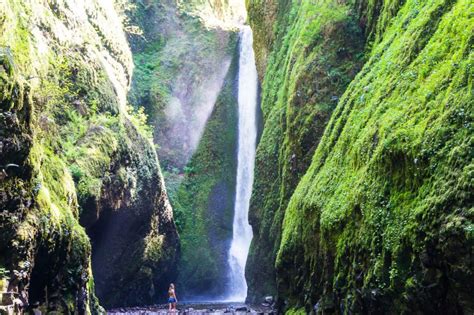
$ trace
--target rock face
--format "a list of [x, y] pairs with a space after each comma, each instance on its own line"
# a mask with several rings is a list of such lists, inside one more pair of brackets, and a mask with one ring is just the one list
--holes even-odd
[[196, 150], [225, 80], [236, 49], [237, 37], [234, 30], [228, 30], [221, 28], [207, 28], [201, 17], [192, 15], [185, 9], [193, 3], [193, 0], [182, 8], [173, 1], [151, 1], [148, 5], [138, 2], [131, 14], [132, 21], [140, 26], [143, 31], [143, 36], [131, 36], [132, 47], [136, 69], [129, 99], [132, 104], [144, 106], [150, 122], [155, 126], [154, 140], [157, 145], [164, 170], [168, 171], [174, 168], [182, 171]]
[[[174, 266], [178, 245], [178, 238], [156, 156], [140, 116], [126, 109], [126, 96], [132, 72], [131, 53], [122, 29], [124, 21], [119, 4], [112, 1], [57, 1], [49, 3], [38, 1], [5, 1], [0, 4], [0, 136], [0, 227], [0, 279], [7, 290], [15, 293], [25, 306], [35, 304], [44, 312], [74, 313], [97, 313], [102, 311], [95, 296], [91, 257], [99, 295], [105, 306], [153, 302], [159, 296], [156, 291], [167, 285], [170, 267]], [[136, 281], [140, 281], [142, 290], [131, 295], [128, 290], [137, 288]], [[124, 267], [132, 258], [138, 268]]]
[[223, 298], [229, 283], [228, 274], [228, 253], [232, 236], [236, 180], [237, 112], [237, 103], [234, 86], [237, 73], [238, 60], [237, 55], [230, 67], [224, 84], [213, 111], [206, 125], [200, 144], [187, 166], [183, 179], [174, 196], [176, 212], [180, 219], [180, 228], [183, 246], [178, 283], [185, 288], [185, 295], [192, 297], [200, 296], [204, 297]]
[[[280, 243], [280, 236], [284, 214], [289, 200], [300, 179], [306, 172], [332, 112], [348, 84], [360, 68], [362, 62], [363, 34], [355, 20], [347, 11], [346, 4], [333, 4], [328, 7], [306, 3], [295, 4], [267, 2], [263, 3], [250, 1], [249, 6], [250, 22], [254, 30], [256, 55], [258, 69], [265, 78], [262, 84], [262, 98], [261, 105], [264, 123], [263, 132], [257, 150], [254, 187], [249, 216], [250, 222], [253, 227], [254, 235], [247, 264], [246, 275], [249, 285], [249, 296], [252, 302], [260, 301], [265, 295], [276, 293], [274, 262]], [[313, 23], [309, 23], [317, 10], [318, 18]], [[274, 34], [268, 33], [267, 29], [276, 29]]]
[[154, 149], [150, 142], [139, 134], [130, 122], [124, 123], [126, 146], [119, 148], [110, 165], [109, 178], [104, 179], [97, 208], [99, 215], [96, 221], [88, 223], [86, 227], [92, 241], [92, 265], [96, 286], [96, 291], [102, 305], [109, 307], [137, 305], [149, 305], [163, 300], [169, 284], [176, 280], [176, 263], [178, 256], [178, 236], [173, 220], [173, 213], [166, 192]]
[[[250, 1], [250, 20], [255, 29], [257, 54], [263, 79], [262, 107], [265, 125], [258, 151], [256, 181], [251, 208], [252, 224], [256, 235], [247, 267], [250, 293], [260, 295], [277, 289], [280, 301], [286, 300], [291, 311], [305, 312], [398, 313], [408, 312], [447, 313], [471, 313], [474, 307], [470, 293], [473, 289], [472, 180], [472, 94], [473, 32], [472, 3], [468, 1], [380, 1], [275, 2], [273, 12], [263, 12], [264, 6], [272, 6], [272, 2]], [[322, 94], [335, 98], [337, 105], [333, 113], [326, 111], [326, 121], [312, 114], [315, 108], [312, 95]], [[331, 117], [323, 133], [312, 132], [310, 137], [294, 123], [300, 116], [311, 126], [320, 126]], [[319, 82], [324, 77], [331, 82], [334, 74], [350, 79], [360, 63], [364, 66], [350, 84], [344, 79], [333, 85]], [[320, 74], [313, 73], [307, 76], [304, 66], [313, 71], [320, 61], [329, 66]], [[271, 23], [276, 31], [272, 36], [262, 36], [262, 26]], [[313, 147], [314, 152], [305, 152], [291, 145], [293, 139], [305, 144], [302, 148]], [[264, 161], [277, 165], [279, 172], [270, 173]], [[281, 107], [279, 101], [284, 93], [280, 91], [293, 91]], [[269, 272], [260, 282], [253, 277], [261, 270]], [[280, 77], [273, 67], [289, 70], [288, 75]], [[337, 46], [319, 51], [317, 47], [329, 43]], [[361, 52], [365, 52], [363, 60], [353, 59]], [[342, 25], [351, 29], [338, 35]], [[326, 57], [334, 50], [336, 60]]]
[[[237, 118], [236, 81], [238, 60], [237, 33], [235, 29], [224, 29], [229, 25], [220, 20], [221, 14], [210, 10], [218, 1], [211, 4], [198, 1], [151, 1], [147, 4], [136, 2], [136, 10], [131, 12], [131, 20], [139, 24], [143, 30], [143, 36], [135, 36], [131, 38], [136, 69], [130, 96], [131, 104], [143, 105], [150, 119], [155, 126], [154, 141], [157, 145], [182, 242], [181, 258], [178, 264], [178, 292], [181, 297], [192, 298], [201, 297], [214, 298], [225, 293], [227, 270], [227, 254], [231, 238], [236, 170]], [[223, 24], [209, 26], [204, 23], [210, 19]], [[211, 13], [219, 15], [212, 18], [205, 14]], [[221, 13], [228, 11], [224, 5]]]

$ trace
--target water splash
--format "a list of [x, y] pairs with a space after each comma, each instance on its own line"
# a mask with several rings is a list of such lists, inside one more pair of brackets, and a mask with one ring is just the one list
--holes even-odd
[[243, 26], [241, 32], [238, 89], [238, 114], [238, 157], [236, 191], [236, 197], [234, 209], [233, 236], [229, 256], [230, 288], [229, 286], [228, 300], [237, 301], [244, 301], [247, 294], [247, 285], [245, 277], [245, 267], [250, 245], [253, 235], [251, 227], [248, 222], [248, 212], [253, 182], [257, 132], [257, 123], [256, 119], [257, 109], [257, 73], [253, 48], [253, 40], [252, 31], [249, 26]]

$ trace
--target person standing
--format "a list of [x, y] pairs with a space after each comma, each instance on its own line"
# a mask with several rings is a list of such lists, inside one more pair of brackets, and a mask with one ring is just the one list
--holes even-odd
[[173, 283], [171, 283], [169, 287], [168, 294], [169, 298], [168, 299], [169, 307], [169, 311], [176, 311], [176, 303], [178, 302], [177, 299], [176, 294], [175, 287]]

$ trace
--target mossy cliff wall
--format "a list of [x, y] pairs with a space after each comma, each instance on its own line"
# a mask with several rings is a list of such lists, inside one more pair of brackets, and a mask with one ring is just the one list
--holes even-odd
[[182, 288], [186, 288], [185, 295], [192, 297], [205, 297], [223, 298], [229, 283], [228, 274], [228, 253], [232, 236], [232, 229], [234, 209], [236, 177], [237, 123], [237, 99], [235, 86], [238, 68], [238, 56], [236, 53], [213, 111], [206, 125], [202, 138], [196, 151], [186, 167], [182, 182], [172, 198], [181, 236], [182, 252], [182, 258], [179, 264], [179, 273], [178, 282]]
[[[291, 311], [329, 313], [414, 313], [472, 313], [474, 305], [470, 295], [473, 289], [473, 194], [472, 167], [473, 138], [472, 51], [474, 21], [472, 1], [460, 0], [414, 1], [326, 1], [278, 2], [287, 14], [276, 13], [269, 16], [287, 16], [285, 34], [289, 34], [298, 23], [290, 20], [298, 8], [308, 5], [318, 8], [304, 21], [309, 28], [317, 30], [309, 39], [323, 38], [328, 32], [325, 27], [344, 17], [355, 21], [363, 34], [365, 62], [361, 70], [341, 95], [331, 86], [330, 93], [341, 97], [321, 138], [309, 160], [309, 165], [288, 203], [287, 195], [276, 199], [262, 189], [272, 189], [258, 184], [274, 180], [270, 172], [257, 171], [251, 210], [252, 222], [256, 236], [247, 268], [250, 291], [263, 294], [272, 290], [272, 279], [267, 281], [268, 287], [252, 281], [253, 274], [262, 268], [255, 263], [258, 257], [277, 254], [276, 260], [271, 256], [265, 270], [271, 270], [274, 262], [279, 297]], [[275, 91], [291, 85], [299, 73], [294, 73], [277, 82], [272, 67], [279, 58], [288, 58], [298, 64], [298, 54], [281, 52], [278, 48], [282, 40], [274, 40], [268, 45], [260, 44], [271, 52], [266, 64], [263, 82], [263, 107], [265, 123], [263, 137], [258, 149], [260, 158], [265, 151], [277, 166], [288, 163], [277, 144], [294, 133], [291, 129], [282, 135], [275, 131], [273, 141], [265, 142], [265, 134], [277, 129], [269, 113], [278, 109], [277, 102], [267, 102], [271, 83], [276, 84]], [[256, 29], [266, 22], [260, 16], [250, 14], [251, 22]], [[304, 89], [324, 90], [324, 86], [317, 85], [307, 78]], [[314, 122], [314, 118], [303, 112], [306, 99], [296, 111]], [[270, 231], [270, 243], [262, 242], [261, 231]], [[296, 49], [305, 45], [305, 36], [291, 46]], [[261, 1], [250, 1], [249, 7], [263, 8]], [[284, 191], [290, 186], [279, 183], [275, 190]], [[334, 65], [342, 68], [347, 62], [339, 59]], [[280, 126], [289, 126], [292, 121], [279, 120]], [[348, 34], [351, 43], [357, 42], [353, 32]], [[324, 76], [312, 74], [310, 78], [316, 80]], [[347, 50], [347, 44], [339, 46], [338, 50]], [[275, 30], [282, 20], [275, 19]], [[329, 16], [324, 8], [331, 8]]]
[[[327, 2], [296, 2], [292, 4], [284, 1], [280, 3], [267, 2], [261, 3], [256, 1], [249, 4], [249, 18], [255, 34], [255, 45], [258, 70], [265, 75], [262, 84], [261, 107], [263, 115], [263, 131], [257, 150], [254, 187], [250, 208], [249, 219], [254, 231], [254, 239], [251, 246], [246, 270], [250, 299], [259, 300], [265, 295], [276, 293], [274, 262], [279, 246], [283, 217], [289, 200], [298, 182], [306, 171], [332, 112], [344, 90], [360, 68], [363, 55], [363, 34], [354, 17], [354, 13], [347, 4]], [[275, 30], [273, 34], [268, 34], [269, 29]]]
[[208, 27], [229, 28], [237, 27], [245, 22], [245, 1], [235, 0], [177, 0], [176, 2], [181, 9], [193, 15], [201, 18], [202, 20]]
[[136, 69], [129, 98], [131, 103], [136, 106], [143, 106], [149, 118], [148, 122], [155, 127], [154, 138], [164, 170], [169, 171], [176, 168], [182, 171], [197, 148], [205, 126], [226, 76], [236, 47], [236, 37], [234, 31], [221, 28], [208, 28], [201, 17], [193, 15], [185, 9], [192, 4], [181, 7], [174, 1], [150, 1], [146, 4], [137, 1], [135, 10], [131, 12], [131, 20], [143, 30], [143, 36], [131, 36], [132, 47]]
[[[132, 47], [136, 69], [130, 96], [130, 102], [136, 106], [144, 106], [150, 122], [155, 126], [154, 140], [161, 160], [182, 243], [181, 259], [178, 264], [178, 292], [182, 298], [215, 297], [224, 293], [227, 282], [227, 254], [232, 234], [233, 204], [235, 195], [237, 108], [235, 88], [238, 64], [237, 30], [226, 29], [220, 13], [211, 9], [216, 5], [206, 1], [150, 1], [146, 3], [137, 1], [135, 10], [131, 12], [131, 20], [143, 28], [143, 36], [132, 36]], [[224, 4], [221, 13], [226, 16], [232, 16]], [[215, 25], [206, 25], [210, 19]]]
[[[96, 313], [102, 311], [94, 294], [93, 272], [97, 282], [97, 291], [105, 306], [154, 302], [158, 295], [152, 290], [163, 284], [163, 277], [174, 263], [178, 239], [155, 153], [140, 115], [126, 109], [126, 95], [132, 73], [131, 55], [122, 27], [121, 9], [112, 1], [92, 2], [57, 1], [48, 3], [33, 1], [5, 1], [0, 4], [0, 40], [1, 140], [0, 263], [3, 290], [13, 291], [25, 305], [39, 304], [41, 311], [64, 313]], [[129, 260], [135, 260], [136, 268], [130, 268]]]

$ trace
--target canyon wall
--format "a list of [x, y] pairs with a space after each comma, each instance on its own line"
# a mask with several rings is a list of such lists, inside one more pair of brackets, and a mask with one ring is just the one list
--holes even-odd
[[232, 236], [233, 205], [235, 196], [237, 111], [236, 84], [238, 69], [238, 30], [235, 26], [236, 15], [227, 2], [211, 1], [135, 1], [136, 7], [130, 14], [131, 21], [143, 30], [143, 35], [130, 35], [136, 69], [129, 98], [134, 107], [144, 106], [149, 122], [155, 129], [153, 137], [157, 147], [181, 239], [181, 258], [178, 263], [178, 291], [183, 298], [194, 299], [216, 299], [224, 294], [228, 283], [228, 269], [227, 256]]
[[127, 106], [126, 97], [132, 75], [132, 56], [124, 31], [125, 20], [123, 2], [92, 1], [7, 1], [0, 3], [0, 44], [1, 134], [0, 263], [2, 294], [15, 297], [27, 308], [37, 307], [44, 312], [75, 313], [103, 313], [94, 292], [98, 294], [102, 305], [108, 306], [153, 303], [166, 287], [178, 252], [178, 237], [155, 150], [149, 139], [150, 133], [140, 114]]
[[[277, 293], [281, 303], [289, 312], [304, 313], [309, 311], [347, 313], [390, 312], [468, 313], [473, 311], [473, 302], [469, 295], [473, 288], [472, 179], [472, 108], [473, 21], [471, 1], [378, 1], [249, 1], [250, 21], [257, 37], [255, 47], [262, 79], [262, 107], [264, 114], [264, 132], [258, 148], [256, 181], [250, 213], [255, 236], [247, 269], [250, 297]], [[304, 146], [305, 150], [291, 144], [293, 139]], [[325, 104], [325, 111], [318, 110], [319, 104]]]
[[[363, 60], [363, 33], [354, 17], [344, 4], [332, 4], [317, 5], [304, 2], [291, 4], [282, 0], [281, 2], [250, 2], [249, 9], [250, 23], [254, 30], [257, 65], [260, 76], [264, 78], [262, 84], [261, 107], [263, 115], [263, 132], [257, 150], [254, 187], [250, 208], [249, 218], [254, 231], [254, 240], [251, 246], [246, 270], [249, 284], [249, 299], [259, 300], [265, 295], [276, 293], [275, 270], [274, 265], [281, 238], [282, 224], [288, 202], [298, 183], [307, 170], [330, 117], [342, 94], [361, 67]], [[267, 30], [274, 30], [273, 34]]]

